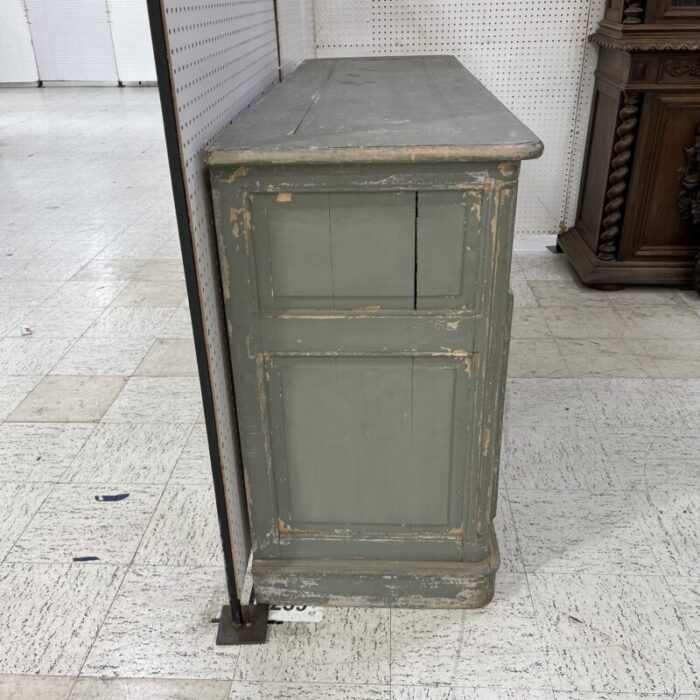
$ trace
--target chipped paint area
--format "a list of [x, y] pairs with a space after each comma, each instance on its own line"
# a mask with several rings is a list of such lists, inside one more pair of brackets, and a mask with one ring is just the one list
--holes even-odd
[[246, 252], [249, 253], [249, 246], [250, 236], [252, 229], [252, 218], [250, 210], [245, 207], [242, 213], [243, 223], [243, 237], [245, 242]]
[[279, 192], [276, 197], [276, 201], [279, 203], [287, 203], [292, 202], [293, 196], [291, 192]]
[[290, 535], [301, 532], [298, 529], [290, 527], [280, 518], [278, 518], [277, 523], [279, 535]]
[[504, 177], [512, 177], [516, 172], [516, 167], [514, 163], [506, 161], [499, 164], [497, 168], [500, 174]]
[[335, 320], [348, 319], [347, 315], [335, 314], [337, 315], [327, 314], [298, 314], [282, 313], [278, 318], [282, 320]]
[[234, 183], [238, 179], [245, 177], [248, 173], [250, 169], [245, 166], [239, 166], [231, 173], [227, 179], [227, 183]]
[[222, 292], [225, 300], [228, 301], [231, 297], [231, 282], [230, 263], [228, 257], [225, 255], [220, 257], [220, 267], [222, 288]]
[[482, 452], [483, 456], [487, 456], [489, 452], [490, 445], [491, 439], [491, 431], [490, 427], [486, 426], [483, 430], [482, 437]]
[[471, 355], [467, 355], [463, 360], [465, 368], [465, 374], [466, 372], [468, 378], [471, 379], [472, 377], [472, 357]]

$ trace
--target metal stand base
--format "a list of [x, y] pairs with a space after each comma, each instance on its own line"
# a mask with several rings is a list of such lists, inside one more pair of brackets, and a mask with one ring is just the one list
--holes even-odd
[[247, 622], [239, 625], [234, 623], [231, 614], [231, 607], [227, 605], [223, 606], [219, 623], [216, 644], [221, 645], [261, 644], [266, 643], [269, 605], [263, 604], [256, 604], [254, 605], [242, 606], [243, 617]]

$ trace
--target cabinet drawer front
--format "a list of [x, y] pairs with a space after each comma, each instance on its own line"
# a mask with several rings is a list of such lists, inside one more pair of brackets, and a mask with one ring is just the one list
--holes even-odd
[[444, 534], [458, 527], [462, 519], [461, 498], [468, 459], [466, 453], [471, 422], [470, 381], [465, 368], [465, 358], [362, 357], [274, 357], [267, 364], [267, 400], [271, 426], [272, 462], [276, 478], [280, 517], [286, 529], [302, 535], [305, 530], [346, 532], [389, 531], [406, 528], [410, 531], [434, 531]]
[[414, 305], [415, 243], [415, 194], [411, 192], [392, 193], [283, 193], [276, 195], [254, 195], [252, 203], [254, 243], [261, 304], [263, 309], [303, 308], [308, 309], [349, 309], [368, 306], [385, 308], [410, 309]]

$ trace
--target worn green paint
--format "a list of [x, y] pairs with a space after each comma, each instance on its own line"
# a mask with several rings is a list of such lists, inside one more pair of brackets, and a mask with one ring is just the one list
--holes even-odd
[[273, 437], [279, 461], [277, 468], [279, 507], [284, 521], [294, 528], [323, 530], [368, 528], [383, 531], [389, 526], [404, 530], [409, 523], [412, 527], [443, 532], [460, 526], [461, 510], [457, 501], [450, 504], [450, 492], [460, 489], [465, 437], [463, 427], [467, 418], [468, 383], [461, 361], [442, 358], [365, 356], [361, 357], [284, 357], [271, 364], [276, 376], [270, 383], [269, 398]]
[[[210, 154], [211, 174], [254, 554], [253, 573], [258, 599], [270, 602], [481, 606], [490, 600], [498, 558], [492, 522], [496, 504], [498, 460], [512, 301], [508, 289], [518, 165], [524, 146], [500, 143], [501, 162], [480, 160], [459, 162], [377, 163], [378, 149], [364, 163], [359, 145], [354, 163], [345, 151], [341, 164], [318, 157], [318, 164], [279, 164], [317, 131], [330, 119], [323, 93], [300, 118], [303, 139], [284, 135], [247, 145], [234, 126], [230, 147], [221, 140]], [[279, 132], [288, 118], [263, 111], [257, 122]], [[227, 147], [237, 154], [255, 148], [255, 162], [228, 162]], [[334, 74], [322, 60], [317, 67], [335, 95]], [[368, 137], [376, 149], [391, 148], [395, 134], [383, 145], [375, 130]], [[410, 68], [412, 59], [392, 60], [390, 74]], [[344, 148], [318, 133], [328, 150]], [[431, 145], [426, 126], [423, 148]], [[382, 60], [370, 62], [381, 73]]]
[[289, 192], [276, 195], [256, 195], [251, 205], [259, 277], [263, 282], [260, 291], [263, 308], [348, 309], [377, 304], [389, 308], [412, 308], [414, 291], [415, 219], [415, 198], [413, 193], [397, 192], [302, 194]]
[[483, 259], [480, 248], [483, 231], [481, 216], [484, 194], [482, 189], [460, 191], [420, 192], [417, 201], [417, 309], [439, 308], [464, 309], [476, 309], [476, 302], [481, 283], [481, 274]]

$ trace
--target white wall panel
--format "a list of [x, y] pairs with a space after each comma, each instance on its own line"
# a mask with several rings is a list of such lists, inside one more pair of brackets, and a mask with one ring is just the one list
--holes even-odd
[[288, 76], [304, 59], [315, 57], [315, 42], [313, 20], [313, 0], [278, 0], [277, 7], [278, 31], [280, 50], [280, 60], [283, 77]]
[[23, 0], [3, 0], [1, 5], [0, 18], [0, 83], [21, 82], [29, 82], [36, 81], [38, 77], [27, 17]]
[[146, 0], [107, 0], [107, 4], [118, 77], [123, 82], [156, 82], [155, 66], [148, 21]]
[[105, 0], [25, 0], [40, 79], [46, 81], [66, 81], [117, 82], [117, 74]]
[[517, 231], [527, 233], [556, 233], [562, 221], [572, 224], [590, 101], [595, 55], [587, 46], [587, 38], [602, 15], [604, 0], [412, 0], [314, 0], [316, 51], [318, 57], [452, 53], [545, 142], [545, 154], [540, 160], [524, 164], [518, 206]]
[[243, 584], [250, 547], [245, 500], [237, 452], [232, 385], [216, 239], [211, 207], [208, 174], [204, 161], [204, 147], [242, 110], [276, 82], [278, 75], [278, 60], [273, 0], [200, 0], [196, 5], [190, 0], [160, 0], [170, 53], [169, 58], [174, 104], [178, 123], [182, 165], [186, 181], [186, 192], [191, 238], [200, 298], [189, 302], [200, 304], [216, 423], [216, 437], [225, 476], [225, 488], [235, 573], [239, 587]]

